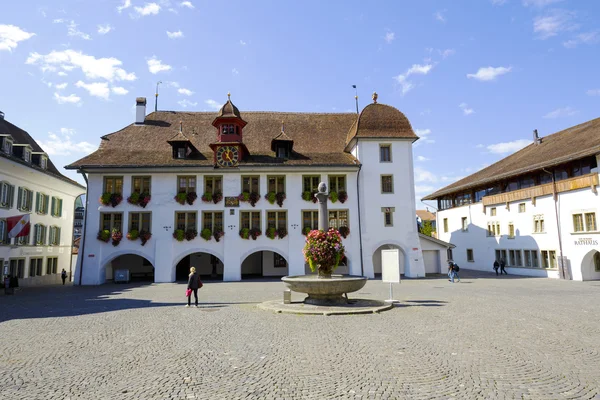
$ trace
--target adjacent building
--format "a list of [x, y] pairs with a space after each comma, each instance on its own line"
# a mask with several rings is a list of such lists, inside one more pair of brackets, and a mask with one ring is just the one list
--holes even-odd
[[[64, 268], [67, 272], [71, 271], [71, 252], [75, 198], [86, 191], [84, 187], [61, 174], [44, 151], [28, 133], [6, 120], [4, 114], [0, 112], [0, 264], [4, 275], [18, 276], [20, 286], [27, 286], [60, 282], [60, 272]], [[30, 230], [28, 236], [9, 239], [6, 218], [30, 213]]]
[[[104, 137], [97, 151], [67, 167], [82, 172], [89, 182], [84, 230], [79, 251], [76, 283], [99, 284], [114, 278], [117, 270], [128, 270], [132, 279], [143, 278], [165, 283], [185, 278], [193, 265], [203, 274], [235, 282], [243, 277], [299, 275], [309, 270], [302, 255], [306, 231], [318, 228], [317, 205], [313, 199], [320, 181], [326, 182], [330, 192], [328, 217], [330, 226], [338, 229], [344, 237], [346, 256], [337, 272], [374, 277], [381, 273], [381, 249], [399, 248], [401, 269], [406, 277], [423, 277], [426, 272], [439, 272], [446, 259], [446, 243], [419, 236], [415, 216], [412, 143], [418, 139], [406, 117], [396, 108], [378, 103], [374, 94], [374, 101], [359, 113], [241, 112], [229, 99], [217, 113], [161, 111], [146, 114], [146, 98], [137, 98], [136, 122]], [[428, 266], [424, 262], [424, 245], [427, 249]]]
[[438, 237], [455, 245], [452, 256], [463, 268], [491, 271], [494, 260], [504, 260], [510, 274], [528, 275], [580, 280], [600, 280], [600, 232], [598, 228], [598, 215], [600, 204], [598, 195], [600, 150], [600, 119], [595, 119], [545, 137], [540, 137], [535, 130], [532, 143], [523, 149], [474, 174], [426, 196], [423, 200], [436, 200], [439, 211], [437, 215]]

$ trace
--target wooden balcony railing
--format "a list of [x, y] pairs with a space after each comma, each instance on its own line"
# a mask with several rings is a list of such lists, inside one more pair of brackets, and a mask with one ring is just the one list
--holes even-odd
[[[521, 200], [530, 199], [534, 202], [536, 197], [553, 194], [553, 183], [545, 184], [523, 189], [483, 197], [482, 201], [484, 206], [509, 203]], [[590, 188], [595, 194], [599, 183], [598, 173], [593, 173], [556, 182], [556, 192], [560, 193], [579, 189]]]

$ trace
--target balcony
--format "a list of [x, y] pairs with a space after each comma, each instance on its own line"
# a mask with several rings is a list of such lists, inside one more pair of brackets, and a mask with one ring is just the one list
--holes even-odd
[[[527, 199], [531, 199], [534, 203], [536, 197], [553, 194], [553, 183], [544, 184], [532, 187], [494, 195], [486, 196], [482, 199], [484, 207], [492, 205], [503, 204]], [[581, 189], [589, 188], [596, 194], [596, 187], [599, 183], [598, 173], [592, 173], [584, 175], [555, 182], [557, 193], [561, 193]]]

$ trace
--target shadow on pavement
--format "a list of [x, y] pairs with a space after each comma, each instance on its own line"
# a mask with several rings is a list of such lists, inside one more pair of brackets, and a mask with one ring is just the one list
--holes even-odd
[[[134, 289], [149, 287], [152, 283], [143, 283], [117, 284], [108, 284], [97, 286], [54, 286], [20, 288], [14, 295], [6, 295], [0, 296], [0, 323], [11, 320], [20, 319], [65, 317], [94, 314], [114, 311], [154, 307], [164, 307], [183, 306], [186, 302], [183, 288], [175, 286], [175, 290], [182, 292], [181, 300], [172, 302], [156, 302], [149, 299], [139, 299], [122, 297], [118, 296], [130, 292]], [[236, 304], [257, 304], [244, 302], [199, 302], [199, 306], [203, 308], [220, 308]]]

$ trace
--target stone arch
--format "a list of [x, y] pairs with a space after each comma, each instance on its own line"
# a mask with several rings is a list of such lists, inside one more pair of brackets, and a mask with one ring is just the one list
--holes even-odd
[[[177, 279], [177, 270], [178, 266], [186, 257], [190, 257], [190, 261], [192, 256], [197, 255], [201, 258], [203, 253], [204, 254], [216, 257], [217, 261], [219, 265], [219, 271], [216, 272], [221, 275], [223, 274], [222, 268], [223, 270], [224, 257], [219, 253], [213, 250], [205, 248], [192, 248], [181, 252], [175, 257], [171, 269], [172, 276], [172, 280], [182, 279], [181, 277]], [[217, 278], [217, 275], [212, 275], [213, 270], [212, 265], [209, 272], [204, 270], [206, 266], [203, 262], [202, 267], [194, 265], [198, 268], [198, 270], [201, 275], [205, 275], [210, 274], [213, 279]]]
[[387, 246], [387, 248], [398, 248], [401, 254], [400, 259], [400, 270], [402, 274], [406, 272], [406, 269], [409, 264], [408, 259], [408, 253], [400, 242], [392, 240], [386, 240], [378, 243], [372, 247], [372, 253], [373, 272], [376, 278], [382, 273], [381, 258], [381, 250]]
[[[265, 277], [270, 276], [284, 276], [289, 274], [289, 256], [280, 249], [268, 246], [260, 246], [252, 249], [243, 254], [240, 258], [240, 273], [242, 276], [255, 276], [260, 274]], [[277, 267], [275, 265], [276, 255], [282, 257], [285, 261], [285, 268]], [[252, 256], [260, 254], [260, 260], [256, 257], [252, 257]], [[266, 254], [268, 258], [264, 258]]]
[[582, 259], [581, 268], [582, 280], [600, 280], [600, 270], [596, 270], [598, 268], [600, 269], [600, 251], [592, 248]]
[[[153, 273], [146, 278], [154, 276], [155, 266], [155, 261], [153, 257], [142, 251], [131, 249], [127, 249], [119, 251], [113, 252], [107, 256], [101, 261], [99, 273], [100, 282], [104, 282], [107, 280], [113, 280], [114, 268], [113, 262], [121, 257], [130, 256], [134, 256], [139, 257], [149, 262]], [[129, 268], [126, 268], [130, 270], [130, 279], [141, 271], [133, 271]], [[144, 274], [147, 275], [151, 272], [145, 270]]]

